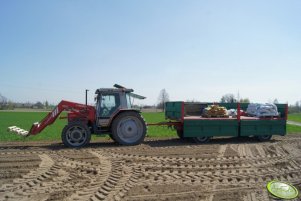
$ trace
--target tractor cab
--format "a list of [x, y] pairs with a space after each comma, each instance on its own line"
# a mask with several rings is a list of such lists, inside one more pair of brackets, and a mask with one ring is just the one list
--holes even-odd
[[97, 89], [95, 93], [96, 107], [96, 117], [97, 121], [96, 123], [98, 127], [109, 127], [110, 123], [114, 117], [123, 111], [133, 110], [131, 102], [133, 98], [144, 99], [146, 98], [144, 97], [133, 93], [134, 89], [128, 89], [122, 86], [115, 84], [114, 87], [116, 88], [103, 88]]

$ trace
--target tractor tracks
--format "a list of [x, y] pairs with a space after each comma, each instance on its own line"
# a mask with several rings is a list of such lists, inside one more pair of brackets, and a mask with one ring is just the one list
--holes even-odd
[[265, 143], [242, 142], [200, 145], [192, 144], [183, 144], [178, 140], [150, 140], [141, 145], [129, 147], [111, 146], [97, 147], [93, 146], [79, 150], [62, 148], [50, 149], [43, 147], [27, 147], [23, 145], [19, 150], [17, 145], [9, 149], [6, 145], [5, 149], [0, 149], [0, 200], [204, 200], [208, 201], [227, 200], [263, 201], [274, 200], [268, 194], [265, 188], [267, 182], [275, 179], [295, 184], [297, 188], [301, 188], [301, 136], [293, 135]]

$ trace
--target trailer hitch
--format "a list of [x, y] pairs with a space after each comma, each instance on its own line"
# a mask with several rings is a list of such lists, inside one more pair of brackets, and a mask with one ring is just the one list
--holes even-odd
[[174, 122], [168, 121], [170, 122], [166, 122], [152, 123], [147, 123], [147, 126], [167, 126], [167, 127], [172, 129], [173, 128], [177, 127], [182, 126], [182, 123], [180, 122]]

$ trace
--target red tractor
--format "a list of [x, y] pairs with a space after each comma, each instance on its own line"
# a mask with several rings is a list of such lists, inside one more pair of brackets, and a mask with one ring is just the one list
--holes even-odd
[[96, 105], [94, 106], [87, 105], [87, 93], [86, 96], [86, 104], [76, 103], [62, 100], [42, 121], [33, 124], [29, 132], [14, 126], [9, 127], [8, 130], [24, 136], [35, 135], [41, 132], [46, 127], [52, 124], [63, 111], [67, 111], [68, 124], [63, 128], [61, 136], [63, 142], [65, 146], [76, 148], [82, 147], [89, 143], [91, 138], [91, 134], [110, 134], [110, 137], [116, 142], [122, 145], [135, 145], [141, 143], [144, 139], [147, 130], [145, 121], [141, 115], [139, 110], [133, 109], [131, 106], [131, 99], [133, 98], [144, 99], [144, 97], [133, 93], [133, 89], [128, 89], [115, 83], [114, 88], [101, 88], [96, 90], [95, 95]]

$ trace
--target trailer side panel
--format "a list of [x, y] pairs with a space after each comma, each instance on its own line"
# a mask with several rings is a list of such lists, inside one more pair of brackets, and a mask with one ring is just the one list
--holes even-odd
[[238, 136], [238, 122], [235, 120], [194, 120], [184, 119], [184, 137], [194, 137], [215, 136]]
[[240, 135], [243, 136], [250, 136], [269, 135], [282, 135], [282, 136], [286, 134], [286, 120], [241, 120], [240, 125]]

